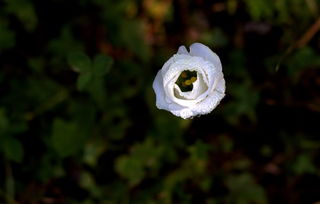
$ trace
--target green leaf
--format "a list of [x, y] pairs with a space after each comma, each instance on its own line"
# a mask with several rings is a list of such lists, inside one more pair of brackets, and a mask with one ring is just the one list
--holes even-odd
[[89, 57], [83, 53], [81, 52], [75, 52], [77, 53], [73, 53], [68, 56], [68, 62], [70, 66], [71, 66], [73, 70], [77, 72], [82, 73], [90, 72], [91, 66], [91, 61]]
[[108, 73], [113, 63], [113, 59], [111, 57], [103, 55], [99, 55], [95, 57], [93, 64], [93, 71], [94, 75], [99, 77], [103, 76]]
[[309, 47], [303, 47], [298, 50], [288, 59], [288, 64], [287, 62], [288, 68], [288, 72], [289, 76], [299, 76], [300, 73], [305, 70], [311, 67], [319, 67], [320, 65], [319, 57], [318, 56], [313, 48]]
[[9, 122], [5, 114], [5, 113], [4, 109], [0, 109], [0, 132], [1, 132], [6, 129], [9, 123]]
[[84, 163], [85, 163], [93, 167], [96, 166], [99, 156], [104, 152], [106, 148], [104, 147], [106, 146], [103, 141], [99, 141], [101, 140], [97, 141], [91, 141], [90, 143], [86, 144], [84, 151], [83, 159]]
[[119, 157], [116, 162], [115, 169], [120, 175], [128, 179], [131, 186], [134, 186], [138, 184], [143, 178], [145, 173], [143, 168], [142, 161], [135, 158], [126, 156], [125, 155], [120, 157]]
[[2, 144], [2, 150], [4, 153], [7, 159], [11, 160], [12, 161], [18, 162], [18, 163], [22, 161], [23, 155], [24, 153], [22, 144], [17, 139], [10, 137], [3, 139], [1, 146]]
[[316, 172], [317, 170], [314, 164], [310, 155], [306, 154], [300, 154], [295, 160], [291, 167], [293, 171], [297, 174], [303, 174], [308, 173], [312, 174]]
[[33, 3], [29, 1], [23, 0], [5, 0], [6, 4], [6, 6], [5, 8], [7, 12], [12, 14], [16, 16], [22, 23], [27, 31], [34, 31], [35, 27], [36, 28], [38, 21], [38, 20]]
[[68, 58], [75, 53], [75, 54], [80, 52], [78, 51], [84, 50], [83, 44], [75, 39], [74, 35], [73, 34], [72, 29], [70, 25], [65, 25], [61, 28], [60, 35], [53, 39], [52, 39], [48, 42], [47, 49], [53, 56], [53, 60], [57, 60], [59, 61], [63, 59]]
[[227, 178], [226, 183], [227, 186], [230, 192], [230, 196], [229, 199], [235, 200], [238, 202], [231, 202], [234, 203], [252, 203], [263, 204], [267, 203], [267, 200], [265, 192], [263, 188], [255, 182], [253, 177], [250, 174], [246, 173], [242, 173], [244, 174], [236, 175], [231, 175]]
[[78, 152], [82, 147], [84, 143], [85, 135], [83, 135], [79, 128], [75, 123], [69, 122], [64, 121], [60, 119], [56, 119], [53, 124], [53, 131], [51, 139], [52, 145], [55, 150], [61, 157], [65, 157], [70, 156]]
[[189, 147], [188, 150], [191, 156], [191, 157], [194, 161], [201, 160], [206, 160], [208, 159], [208, 155], [207, 154], [210, 147], [206, 144], [199, 140], [197, 140], [195, 144]]
[[85, 74], [81, 74], [78, 76], [77, 83], [77, 88], [79, 91], [83, 91], [89, 84], [92, 78], [92, 74], [90, 73], [83, 73]]
[[0, 49], [5, 49], [12, 48], [15, 44], [15, 33], [10, 30], [9, 29], [5, 27], [0, 25]]
[[271, 17], [273, 14], [273, 5], [269, 1], [261, 0], [245, 0], [246, 5], [247, 3], [248, 11], [251, 15], [253, 19], [257, 20], [262, 18]]

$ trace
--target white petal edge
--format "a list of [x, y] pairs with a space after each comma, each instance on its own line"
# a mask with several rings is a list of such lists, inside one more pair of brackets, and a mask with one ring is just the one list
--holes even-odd
[[[210, 113], [212, 110], [216, 108], [216, 107], [224, 97], [225, 95], [224, 91], [222, 92], [221, 92], [216, 89], [214, 89], [212, 93], [208, 95], [208, 97], [207, 98], [191, 108], [191, 109], [195, 116], [196, 115], [202, 115]], [[226, 83], [222, 77], [218, 83], [218, 85], [222, 86]]]
[[173, 104], [172, 102], [168, 103], [166, 100], [167, 97], [166, 97], [163, 85], [163, 81], [161, 71], [160, 69], [157, 74], [153, 83], [153, 87], [156, 97], [156, 104], [157, 108], [162, 109], [169, 111], [174, 110], [180, 110], [185, 108], [177, 104]]
[[177, 54], [182, 54], [189, 55], [189, 53], [185, 46], [180, 46], [178, 50]]
[[201, 57], [206, 60], [210, 62], [214, 65], [217, 70], [222, 71], [222, 67], [220, 59], [210, 48], [200, 43], [195, 43], [190, 46], [190, 55], [192, 56], [196, 56]]
[[185, 119], [191, 118], [195, 116], [203, 115], [208, 114], [219, 105], [220, 101], [224, 98], [225, 94], [225, 81], [223, 77], [216, 83], [218, 84], [216, 88], [217, 89], [214, 89], [212, 93], [208, 95], [206, 99], [195, 105], [190, 107], [182, 107], [184, 108], [174, 110], [170, 110], [173, 114], [182, 118]]
[[165, 92], [163, 86], [163, 81], [161, 71], [160, 69], [157, 74], [153, 83], [153, 87], [156, 97], [156, 104], [157, 108], [162, 109], [167, 109], [168, 107], [167, 102], [165, 100]]

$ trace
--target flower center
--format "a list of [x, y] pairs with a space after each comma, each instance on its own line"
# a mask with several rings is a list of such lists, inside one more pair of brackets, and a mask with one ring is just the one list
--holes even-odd
[[197, 80], [197, 72], [195, 71], [184, 70], [180, 75], [177, 80], [176, 83], [178, 85], [182, 92], [185, 92], [192, 91], [193, 87], [193, 83]]

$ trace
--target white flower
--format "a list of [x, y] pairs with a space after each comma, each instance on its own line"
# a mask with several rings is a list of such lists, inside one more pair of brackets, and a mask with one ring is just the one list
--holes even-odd
[[[158, 72], [153, 83], [153, 88], [156, 95], [156, 105], [159, 109], [163, 109], [169, 111], [175, 115], [185, 119], [198, 115], [201, 115], [209, 113], [216, 107], [225, 95], [225, 82], [222, 71], [222, 66], [219, 57], [206, 46], [200, 43], [195, 43], [190, 46], [190, 52], [188, 52], [185, 46], [180, 46], [178, 52], [169, 59]], [[191, 79], [187, 79], [187, 73], [194, 73], [194, 75]], [[186, 91], [179, 83], [182, 79], [182, 85], [190, 89]]]

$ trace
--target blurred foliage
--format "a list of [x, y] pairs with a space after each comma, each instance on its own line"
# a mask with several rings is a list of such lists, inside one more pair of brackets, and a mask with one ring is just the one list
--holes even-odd
[[[319, 136], [320, 106], [320, 38], [319, 0], [194, 0], [123, 0], [119, 1], [105, 0], [47, 0], [5, 0], [0, 3], [0, 203], [67, 204], [79, 203], [83, 204], [148, 203], [263, 204], [267, 203], [316, 204], [320, 202], [320, 140]], [[180, 45], [189, 45], [194, 42], [202, 42], [212, 48], [221, 58], [227, 86], [226, 97], [212, 113], [192, 120], [183, 120], [156, 108], [152, 84], [155, 74]]]

